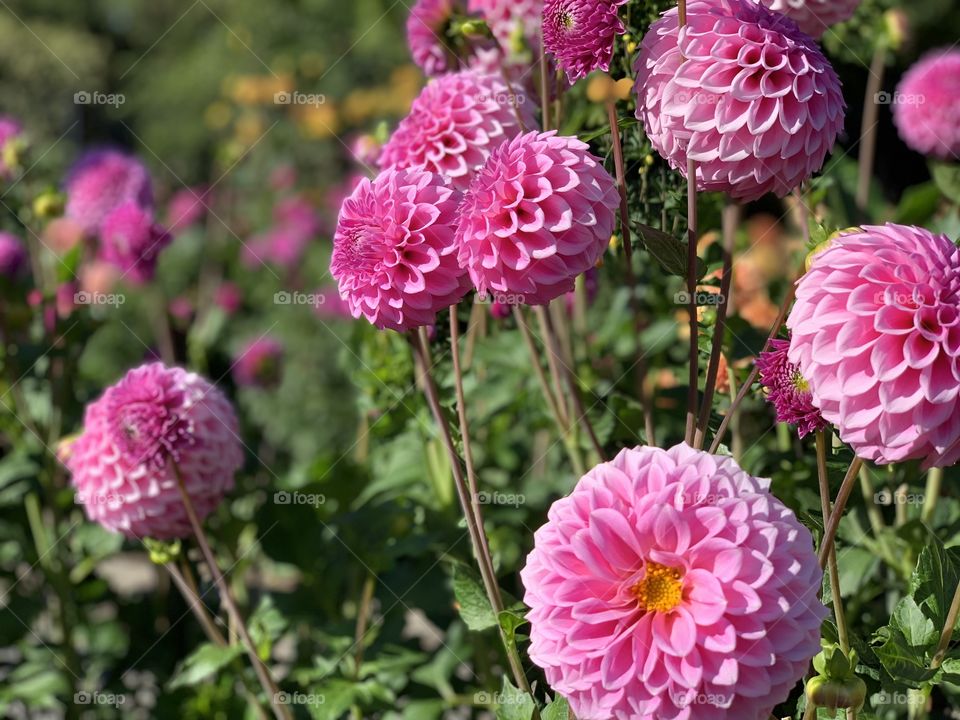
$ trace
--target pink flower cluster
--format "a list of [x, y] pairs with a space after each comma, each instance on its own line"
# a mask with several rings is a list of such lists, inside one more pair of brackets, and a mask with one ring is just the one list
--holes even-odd
[[691, 718], [765, 720], [806, 672], [810, 659], [820, 650], [820, 624], [827, 612], [817, 597], [822, 577], [811, 535], [791, 511], [769, 492], [769, 481], [749, 476], [734, 461], [680, 445], [668, 451], [647, 447], [621, 451], [614, 460], [591, 469], [568, 496], [552, 504], [547, 523], [535, 532], [535, 545], [521, 574], [531, 629], [530, 658], [543, 669], [552, 688], [567, 698], [576, 717], [585, 719], [652, 720]]
[[182, 482], [201, 520], [214, 510], [234, 483], [234, 475], [243, 461], [235, 415], [226, 397], [202, 377], [184, 370], [153, 363], [136, 368], [87, 407], [82, 434], [68, 447], [66, 461], [76, 492], [76, 502], [84, 507], [88, 517], [112, 531], [136, 538], [174, 539], [188, 536], [191, 529], [178, 484]]
[[307, 198], [301, 195], [293, 195], [279, 201], [273, 209], [273, 226], [265, 232], [250, 239], [243, 246], [243, 260], [248, 267], [255, 268], [267, 262], [286, 268], [292, 268], [299, 262], [308, 246], [320, 230], [320, 222], [315, 210]]
[[882, 464], [921, 459], [927, 467], [954, 465], [960, 458], [960, 251], [946, 235], [935, 235], [921, 228], [890, 224], [882, 226], [867, 226], [837, 237], [825, 251], [815, 256], [809, 271], [798, 283], [796, 301], [786, 323], [792, 332], [789, 357], [808, 382], [813, 402], [826, 420], [837, 426], [841, 439], [852, 446], [859, 456]]

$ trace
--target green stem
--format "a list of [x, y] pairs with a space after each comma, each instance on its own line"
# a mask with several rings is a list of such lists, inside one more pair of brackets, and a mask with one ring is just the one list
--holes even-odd
[[924, 523], [929, 525], [933, 519], [937, 504], [940, 495], [944, 472], [943, 468], [939, 467], [933, 467], [928, 472], [925, 493], [921, 518]]
[[[842, 600], [836, 553], [835, 548], [831, 546], [828, 557], [828, 567], [830, 586], [838, 632], [840, 646], [844, 653], [848, 655], [850, 648], [848, 630]], [[822, 515], [825, 529], [831, 516], [836, 511], [831, 509], [829, 484], [827, 468], [827, 445], [826, 436], [824, 430], [817, 430], [816, 437], [817, 466]]]

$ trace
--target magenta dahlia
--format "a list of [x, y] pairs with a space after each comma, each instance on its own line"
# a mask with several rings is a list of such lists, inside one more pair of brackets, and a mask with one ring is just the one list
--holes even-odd
[[793, 21], [749, 0], [693, 0], [687, 7], [688, 24], [679, 31], [676, 7], [668, 11], [646, 32], [636, 66], [637, 113], [654, 148], [676, 169], [686, 175], [688, 158], [696, 161], [697, 187], [702, 190], [726, 192], [739, 201], [755, 200], [769, 191], [783, 197], [821, 168], [842, 127], [845, 106], [838, 77], [814, 40], [798, 30]]
[[153, 201], [152, 183], [147, 169], [137, 158], [116, 150], [94, 150], [82, 156], [72, 168], [65, 183], [67, 197], [65, 215], [79, 224], [87, 234], [96, 234], [106, 216], [121, 204], [131, 201], [143, 208], [151, 208]]
[[544, 4], [544, 0], [468, 0], [468, 11], [481, 17], [487, 24], [501, 48], [508, 56], [517, 55], [518, 45], [526, 44], [530, 48], [538, 48], [539, 44]]
[[191, 529], [177, 481], [178, 473], [201, 520], [208, 515], [234, 485], [234, 475], [243, 463], [236, 416], [226, 397], [206, 380], [181, 368], [169, 368], [160, 363], [151, 363], [132, 370], [86, 409], [83, 432], [70, 446], [66, 464], [72, 475], [77, 503], [83, 505], [89, 518], [112, 531], [136, 538], [172, 539], [189, 536]]
[[785, 15], [794, 21], [803, 32], [814, 38], [820, 38], [830, 26], [846, 21], [854, 14], [861, 0], [757, 0], [770, 9]]
[[769, 480], [749, 476], [731, 458], [711, 455], [683, 444], [666, 451], [648, 446], [622, 450], [616, 458], [587, 472], [569, 496], [552, 504], [547, 523], [535, 532], [535, 545], [521, 574], [531, 629], [530, 658], [543, 669], [552, 688], [567, 698], [576, 717], [586, 720], [675, 720], [695, 718], [718, 720], [767, 720], [774, 706], [786, 699], [820, 648], [820, 624], [827, 612], [817, 597], [822, 577], [811, 534], [769, 490]]
[[406, 25], [407, 41], [414, 61], [429, 78], [457, 68], [458, 64], [456, 52], [448, 35], [448, 30], [454, 15], [462, 10], [456, 0], [417, 0], [408, 17]]
[[469, 288], [469, 280], [457, 262], [454, 235], [460, 194], [446, 184], [439, 175], [415, 168], [385, 170], [374, 180], [364, 178], [342, 206], [335, 234], [330, 271], [339, 284], [340, 295], [348, 304], [354, 318], [364, 317], [377, 327], [404, 331], [433, 324], [437, 312], [461, 299]]
[[284, 347], [282, 343], [273, 337], [263, 336], [246, 343], [235, 356], [232, 369], [233, 376], [239, 386], [259, 386], [264, 387], [275, 385], [279, 379], [284, 355]]
[[814, 405], [809, 385], [800, 372], [799, 368], [788, 360], [790, 341], [783, 339], [773, 339], [770, 343], [769, 349], [761, 353], [756, 359], [761, 385], [765, 388], [767, 401], [775, 406], [777, 421], [795, 425], [801, 438], [812, 432], [825, 428], [829, 425]]
[[100, 259], [115, 266], [123, 273], [122, 277], [136, 284], [146, 283], [153, 279], [159, 254], [172, 240], [171, 235], [162, 227], [154, 222], [151, 212], [132, 201], [126, 201], [114, 209], [104, 218], [100, 234]]
[[945, 160], [960, 159], [960, 50], [950, 49], [933, 51], [914, 64], [902, 78], [892, 98], [893, 120], [903, 141], [912, 149], [923, 154]]
[[620, 203], [614, 180], [579, 138], [559, 136], [555, 131], [543, 133], [531, 132], [515, 138], [497, 148], [472, 182], [461, 206], [457, 238], [459, 260], [482, 295], [511, 294], [527, 304], [545, 304], [574, 288], [575, 277], [595, 266], [607, 247], [615, 222], [614, 210]]
[[838, 428], [841, 439], [852, 446], [859, 456], [882, 464], [914, 459], [924, 460], [926, 466], [950, 466], [960, 460], [960, 250], [944, 235], [935, 235], [921, 228], [889, 224], [882, 226], [868, 226], [837, 237], [827, 249], [813, 258], [810, 269], [798, 283], [796, 301], [786, 323], [792, 332], [789, 360], [798, 365], [824, 418]]
[[509, 87], [500, 77], [468, 70], [462, 72], [444, 75], [431, 81], [414, 102], [410, 113], [400, 124], [383, 149], [379, 160], [381, 168], [423, 167], [448, 179], [459, 189], [465, 189], [475, 171], [483, 164], [498, 145], [535, 125], [533, 106], [521, 89]]
[[614, 43], [617, 36], [624, 34], [626, 28], [618, 16], [618, 10], [627, 0], [545, 0], [543, 10], [543, 41], [545, 50], [556, 58], [558, 67], [565, 72], [571, 84], [595, 70], [608, 71], [612, 56]]
[[0, 277], [9, 279], [17, 276], [25, 267], [28, 261], [28, 254], [22, 241], [13, 234], [6, 232], [0, 232]]

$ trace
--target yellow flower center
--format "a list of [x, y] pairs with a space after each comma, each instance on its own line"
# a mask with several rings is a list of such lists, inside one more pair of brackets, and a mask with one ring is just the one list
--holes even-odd
[[810, 390], [808, 381], [798, 372], [794, 372], [791, 378], [791, 381], [794, 386], [799, 392], [804, 393]]
[[641, 608], [647, 611], [668, 612], [674, 608], [680, 603], [682, 596], [682, 587], [681, 574], [679, 570], [653, 562], [647, 562], [645, 578], [632, 587], [633, 594], [638, 598]]

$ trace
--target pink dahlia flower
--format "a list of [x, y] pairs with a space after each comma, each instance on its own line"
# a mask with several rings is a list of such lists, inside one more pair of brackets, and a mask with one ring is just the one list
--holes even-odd
[[177, 482], [178, 472], [201, 520], [211, 512], [234, 485], [234, 475], [243, 462], [236, 417], [226, 397], [202, 377], [179, 368], [168, 368], [160, 363], [151, 363], [132, 370], [86, 409], [83, 432], [72, 445], [67, 462], [76, 491], [76, 502], [84, 506], [88, 517], [108, 529], [130, 537], [170, 539], [189, 536], [190, 527]]
[[12, 278], [20, 274], [27, 264], [28, 258], [26, 249], [22, 241], [13, 234], [6, 232], [0, 232], [0, 277], [7, 278]]
[[429, 83], [414, 102], [410, 113], [400, 124], [383, 149], [380, 159], [380, 168], [422, 167], [449, 179], [457, 189], [465, 189], [474, 173], [500, 144], [535, 125], [533, 107], [522, 90], [510, 87], [499, 77], [469, 70], [439, 77]]
[[545, 0], [543, 12], [543, 40], [545, 50], [555, 57], [559, 68], [565, 72], [571, 84], [595, 70], [609, 71], [616, 36], [624, 34], [626, 28], [618, 16], [618, 9], [627, 0]]
[[340, 295], [348, 304], [354, 318], [364, 317], [377, 327], [404, 331], [433, 324], [437, 312], [461, 299], [469, 288], [469, 280], [457, 262], [454, 235], [460, 194], [446, 184], [440, 176], [420, 169], [386, 169], [374, 180], [364, 178], [342, 206], [336, 231], [330, 268], [332, 276], [338, 281]]
[[960, 250], [944, 235], [935, 235], [921, 228], [890, 224], [871, 226], [837, 237], [827, 249], [814, 257], [809, 272], [798, 282], [796, 302], [786, 323], [792, 332], [789, 357], [808, 381], [814, 402], [826, 420], [837, 426], [842, 440], [851, 445], [860, 457], [884, 464], [920, 458], [928, 466], [949, 466], [960, 460]]
[[614, 226], [614, 211], [620, 203], [614, 180], [581, 140], [550, 133], [531, 132], [517, 137], [497, 148], [472, 182], [461, 206], [457, 240], [459, 258], [480, 294], [508, 294], [521, 297], [525, 304], [544, 304], [573, 289], [576, 276], [593, 268], [606, 249]]
[[153, 279], [159, 254], [170, 243], [172, 238], [166, 230], [153, 221], [152, 213], [133, 201], [127, 201], [120, 205], [105, 217], [100, 234], [100, 259], [117, 267], [122, 273], [122, 277], [136, 284], [146, 283]]
[[413, 60], [429, 78], [456, 68], [458, 64], [457, 56], [448, 34], [449, 25], [455, 13], [462, 13], [459, 3], [454, 0], [417, 0], [408, 17], [406, 27], [407, 39]]
[[812, 432], [825, 428], [829, 425], [814, 405], [808, 382], [804, 379], [798, 367], [789, 361], [788, 356], [790, 341], [783, 339], [772, 339], [769, 350], [760, 354], [756, 360], [761, 384], [767, 391], [766, 399], [775, 406], [777, 421], [795, 425], [801, 438]]
[[481, 17], [487, 24], [502, 50], [509, 56], [518, 55], [519, 45], [524, 42], [531, 49], [539, 48], [540, 36], [544, 4], [543, 0], [468, 0], [468, 11]]
[[960, 159], [960, 50], [937, 50], [928, 54], [910, 68], [903, 77], [893, 97], [893, 119], [903, 141], [912, 149], [922, 154], [946, 160]]
[[264, 336], [247, 343], [235, 357], [232, 370], [235, 381], [241, 386], [259, 386], [264, 387], [276, 384], [279, 379], [284, 353], [284, 347], [279, 341], [272, 337]]
[[739, 201], [755, 200], [769, 191], [783, 197], [821, 168], [842, 127], [845, 106], [838, 77], [813, 39], [799, 31], [793, 21], [749, 0], [693, 0], [687, 7], [688, 25], [678, 32], [677, 8], [667, 11], [646, 33], [636, 65], [637, 112], [655, 149], [676, 169], [685, 175], [688, 158], [697, 162], [697, 187], [702, 190], [726, 192]]
[[135, 157], [116, 150], [97, 150], [89, 152], [80, 158], [70, 171], [65, 186], [67, 197], [65, 213], [67, 217], [78, 222], [86, 233], [95, 234], [108, 214], [124, 202], [133, 202], [143, 208], [151, 208], [153, 203], [152, 183], [146, 167]]
[[689, 720], [765, 720], [806, 672], [810, 660], [820, 649], [820, 624], [827, 612], [817, 598], [822, 576], [810, 533], [769, 490], [769, 481], [749, 476], [733, 460], [680, 445], [668, 451], [647, 447], [623, 450], [614, 460], [594, 467], [578, 482], [571, 495], [552, 504], [546, 524], [535, 533], [535, 545], [521, 574], [531, 627], [530, 658], [545, 671], [550, 686], [568, 699], [576, 716], [585, 720]]
[[783, 14], [793, 20], [803, 32], [814, 38], [820, 38], [830, 26], [846, 21], [854, 14], [861, 0], [757, 0], [772, 10]]

